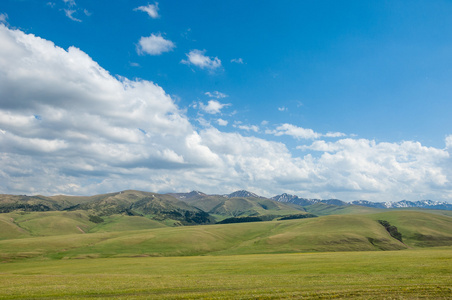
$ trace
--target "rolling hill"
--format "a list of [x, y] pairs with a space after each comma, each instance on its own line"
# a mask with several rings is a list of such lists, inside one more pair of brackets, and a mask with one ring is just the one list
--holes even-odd
[[24, 212], [39, 211], [84, 211], [90, 215], [101, 217], [116, 215], [140, 216], [155, 220], [178, 225], [203, 224], [213, 223], [214, 219], [207, 213], [173, 197], [168, 195], [163, 195], [155, 193], [127, 190], [127, 191], [83, 197], [66, 196], [62, 195], [50, 197], [40, 196], [34, 196], [30, 197], [26, 196], [0, 195], [0, 212], [10, 212], [19, 210]]
[[[207, 255], [220, 255], [311, 252], [400, 250], [414, 248], [445, 246], [452, 246], [452, 218], [423, 212], [392, 211], [383, 213], [360, 215], [335, 215], [306, 219], [279, 221], [201, 226], [169, 227], [123, 231], [97, 232], [86, 234], [80, 232], [54, 236], [27, 237], [19, 234], [15, 237], [8, 237], [0, 242], [0, 260], [5, 261], [30, 258], [42, 258], [61, 259], [99, 257], [166, 256]], [[403, 238], [402, 241], [395, 239], [377, 220], [385, 220], [397, 227]], [[24, 221], [16, 220], [20, 229], [27, 221], [26, 215]], [[36, 230], [40, 228], [45, 236], [48, 230], [42, 226], [35, 226]], [[88, 228], [94, 229], [97, 225], [87, 223]], [[2, 219], [3, 223], [6, 215], [11, 218], [11, 214], [4, 214]]]

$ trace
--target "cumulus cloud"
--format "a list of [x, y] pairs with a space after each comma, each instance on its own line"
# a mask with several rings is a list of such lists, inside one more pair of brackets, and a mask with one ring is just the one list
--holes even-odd
[[207, 69], [212, 71], [221, 67], [221, 60], [216, 57], [209, 57], [204, 55], [206, 51], [207, 50], [197, 50], [195, 49], [186, 54], [188, 60], [182, 60], [181, 63], [189, 65], [193, 65], [198, 67], [202, 69]]
[[233, 127], [241, 129], [247, 131], [259, 132], [259, 127], [255, 125], [241, 125], [235, 124]]
[[446, 147], [448, 150], [452, 150], [452, 135], [448, 135], [445, 140]]
[[133, 9], [136, 11], [142, 11], [147, 13], [151, 18], [155, 19], [159, 17], [158, 10], [159, 10], [157, 1], [153, 4], [149, 4], [146, 6], [141, 6], [137, 8]]
[[[160, 87], [151, 82], [140, 80], [132, 81], [125, 78], [115, 78], [83, 52], [72, 46], [66, 51], [50, 42], [17, 30], [10, 30], [1, 24], [0, 29], [0, 41], [3, 46], [0, 50], [0, 127], [3, 133], [0, 137], [0, 151], [7, 157], [21, 160], [19, 154], [33, 160], [37, 159], [36, 167], [55, 165], [59, 173], [75, 175], [81, 173], [105, 174], [111, 168], [141, 167], [146, 168], [172, 168], [186, 164], [180, 152], [189, 151], [184, 139], [193, 133], [191, 125], [172, 100]], [[81, 157], [83, 161], [75, 167], [70, 164], [76, 163], [68, 157]], [[203, 162], [201, 158], [197, 159], [195, 154], [190, 154], [191, 163]], [[117, 169], [111, 173], [125, 171]]]
[[225, 107], [229, 106], [231, 104], [225, 104], [218, 102], [220, 101], [213, 100], [209, 100], [207, 105], [203, 104], [205, 103], [200, 103], [200, 108], [205, 112], [211, 114], [216, 114], [221, 113], [221, 110]]
[[[452, 134], [445, 138], [445, 149], [424, 146], [418, 142], [380, 143], [371, 140], [346, 138], [328, 142], [319, 138], [329, 136], [341, 137], [335, 133], [319, 134], [312, 130], [284, 124], [273, 130], [274, 135], [289, 135], [302, 139], [315, 139], [310, 145], [302, 146], [293, 153], [282, 143], [251, 136], [244, 136], [236, 132], [223, 132], [211, 126], [197, 130], [170, 96], [157, 84], [143, 80], [132, 80], [111, 75], [81, 50], [73, 47], [66, 50], [56, 46], [50, 41], [0, 25], [0, 125], [0, 193], [31, 194], [93, 194], [129, 189], [137, 189], [158, 192], [201, 190], [208, 193], [225, 193], [238, 189], [247, 189], [267, 197], [286, 192], [305, 197], [378, 200], [423, 199], [450, 200], [452, 196], [452, 179], [450, 151], [452, 147]], [[203, 108], [218, 114], [225, 105], [215, 100]], [[227, 124], [223, 119], [217, 119], [218, 124]], [[248, 134], [255, 132], [251, 126]]]
[[160, 34], [156, 35], [152, 34], [148, 37], [141, 37], [141, 38], [137, 46], [137, 50], [138, 54], [144, 54], [146, 53], [152, 55], [159, 55], [165, 52], [168, 52], [173, 50], [175, 46], [173, 42], [169, 40], [164, 39]]
[[226, 120], [224, 120], [220, 118], [221, 119], [217, 119], [217, 121], [218, 125], [222, 126], [226, 126], [228, 125], [228, 121]]
[[293, 137], [297, 139], [316, 139], [320, 137], [321, 136], [320, 134], [315, 132], [311, 129], [307, 129], [290, 124], [285, 123], [277, 127], [276, 130], [267, 130], [266, 133], [268, 134], [272, 134], [276, 136], [288, 135]]
[[278, 136], [287, 135], [299, 140], [302, 139], [317, 139], [321, 137], [337, 138], [346, 136], [346, 134], [339, 132], [329, 132], [325, 134], [318, 133], [311, 129], [302, 128], [291, 124], [286, 123], [279, 126], [274, 130], [266, 130], [266, 134], [272, 134]]
[[[363, 139], [343, 139], [335, 142], [315, 141], [309, 146], [300, 146], [299, 149], [317, 151], [321, 153], [320, 157], [315, 160], [315, 169], [317, 174], [325, 179], [324, 188], [331, 191], [336, 190], [338, 194], [353, 191], [356, 196], [361, 195], [363, 199], [370, 198], [383, 200], [394, 200], [401, 199], [406, 195], [418, 193], [418, 197], [430, 197], [429, 193], [439, 188], [451, 189], [451, 187], [447, 172], [443, 167], [444, 163], [450, 160], [449, 153], [444, 150], [423, 146], [418, 142], [407, 141], [399, 143], [377, 143], [371, 140]], [[388, 199], [383, 199], [379, 197], [391, 197]]]

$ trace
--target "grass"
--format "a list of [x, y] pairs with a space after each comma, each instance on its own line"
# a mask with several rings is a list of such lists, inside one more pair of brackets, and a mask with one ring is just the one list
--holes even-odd
[[313, 214], [321, 216], [330, 215], [358, 214], [367, 214], [385, 211], [384, 209], [381, 209], [369, 207], [355, 205], [339, 206], [321, 203], [316, 203], [316, 204], [305, 206], [306, 211]]
[[99, 232], [109, 232], [148, 229], [167, 227], [163, 223], [143, 217], [120, 215], [114, 215], [103, 217], [104, 222], [97, 224], [89, 221], [89, 213], [86, 211], [60, 211], [38, 212], [13, 212], [0, 214], [0, 240], [7, 239], [24, 237], [51, 236], [77, 234]]
[[210, 213], [212, 215], [219, 221], [230, 217], [264, 215], [284, 215], [304, 213], [304, 209], [299, 206], [293, 206], [267, 199], [257, 198], [244, 198], [242, 197], [226, 198], [222, 196], [210, 196], [192, 201], [188, 201], [190, 204], [203, 210]]
[[317, 218], [267, 222], [181, 227], [169, 227], [143, 230], [104, 232], [85, 234], [76, 234], [4, 240], [0, 242], [0, 260], [7, 261], [26, 258], [36, 258], [110, 257], [143, 255], [154, 256], [211, 255], [226, 255], [268, 253], [312, 252], [338, 251], [392, 250], [408, 248], [407, 246], [392, 238], [379, 223], [366, 216], [329, 216]]
[[333, 298], [340, 299], [358, 298], [363, 299], [450, 299], [452, 295], [452, 248], [429, 249], [379, 252], [349, 252], [213, 256], [116, 258], [14, 262], [0, 265], [0, 299], [66, 299], [89, 298], [105, 299], [114, 297], [120, 299], [294, 299], [304, 298], [327, 299]]
[[416, 211], [392, 211], [368, 216], [376, 220], [379, 219], [385, 220], [397, 226], [402, 235], [404, 243], [405, 243], [413, 247], [426, 247], [446, 245], [452, 245], [452, 218], [444, 215], [428, 214]]
[[[305, 299], [452, 299], [452, 218], [447, 215], [404, 210], [352, 215], [334, 215], [315, 218], [265, 222], [177, 227], [169, 227], [145, 218], [117, 215], [105, 217], [105, 222], [98, 224], [90, 223], [88, 213], [78, 212], [13, 213], [0, 215], [0, 299], [109, 299]], [[386, 220], [403, 234], [403, 243], [393, 238], [376, 220]]]
[[104, 222], [99, 224], [95, 227], [89, 231], [90, 233], [97, 232], [109, 232], [120, 231], [137, 230], [157, 228], [162, 228], [166, 226], [160, 222], [146, 218], [137, 216], [113, 215], [111, 216], [103, 217]]
[[[32, 237], [0, 240], [0, 261], [10, 261], [26, 259], [63, 259], [93, 257], [173, 256], [212, 255], [234, 255], [309, 252], [392, 250], [423, 247], [442, 246], [452, 246], [452, 218], [440, 215], [406, 211], [395, 211], [368, 215], [334, 215], [315, 218], [279, 221], [197, 226], [173, 227], [142, 229], [148, 226], [156, 226], [147, 219], [136, 217], [117, 216], [93, 227], [89, 230], [94, 233], [83, 234], [78, 229], [76, 233], [63, 235]], [[403, 243], [395, 239], [376, 220], [385, 220], [398, 228], [403, 237]], [[136, 228], [141, 230], [112, 231], [116, 226], [125, 229]]]

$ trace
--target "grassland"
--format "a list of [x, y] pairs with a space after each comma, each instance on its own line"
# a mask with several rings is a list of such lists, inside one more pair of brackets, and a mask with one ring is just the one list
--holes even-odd
[[369, 299], [450, 299], [452, 295], [452, 248], [437, 248], [431, 249], [394, 251], [312, 253], [216, 256], [158, 257], [117, 258], [65, 260], [26, 261], [0, 264], [0, 299], [105, 299], [109, 298], [126, 299], [306, 299], [348, 299], [352, 298]]
[[[97, 224], [89, 221], [88, 211], [56, 212], [15, 212], [0, 214], [0, 299], [75, 299], [79, 298], [162, 299], [231, 299], [331, 298], [392, 299], [450, 299], [452, 295], [452, 218], [448, 215], [418, 211], [388, 211], [367, 213], [322, 216], [317, 218], [234, 224], [170, 227], [143, 217], [120, 215], [106, 216], [104, 222]], [[385, 220], [398, 228], [404, 238], [402, 242], [393, 238], [377, 220]]]

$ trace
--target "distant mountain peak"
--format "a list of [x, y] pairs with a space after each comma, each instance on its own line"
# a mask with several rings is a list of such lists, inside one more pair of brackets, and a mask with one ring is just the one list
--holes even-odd
[[188, 193], [170, 193], [168, 194], [180, 200], [185, 200], [197, 197], [204, 197], [209, 195], [199, 191], [194, 190]]
[[206, 196], [208, 195], [204, 193], [196, 190], [194, 190], [189, 193], [187, 194], [194, 195]]
[[312, 205], [320, 201], [316, 199], [307, 199], [298, 197], [298, 196], [285, 193], [283, 193], [283, 194], [272, 197], [271, 199], [279, 202], [290, 203], [302, 206]]
[[248, 197], [262, 198], [262, 197], [257, 195], [257, 194], [244, 190], [239, 190], [227, 195], [224, 195], [228, 197], [228, 198], [241, 197], [245, 198]]
[[285, 193], [283, 193], [283, 194], [272, 197], [271, 199], [279, 202], [290, 202], [295, 199], [296, 199], [300, 198], [297, 196]]

